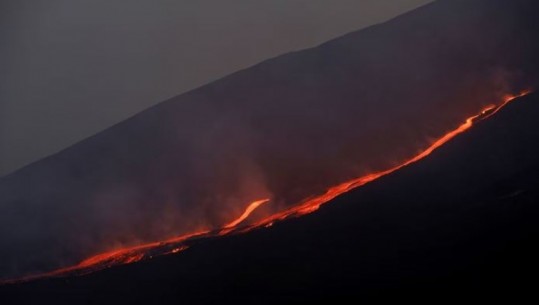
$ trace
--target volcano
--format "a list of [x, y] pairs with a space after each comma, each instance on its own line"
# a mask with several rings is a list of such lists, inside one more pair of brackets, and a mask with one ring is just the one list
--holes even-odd
[[0, 287], [0, 294], [16, 304], [49, 300], [55, 304], [136, 303], [169, 302], [177, 299], [192, 304], [223, 302], [250, 303], [272, 303], [280, 301], [329, 301], [338, 296], [362, 300], [400, 300], [404, 298], [456, 300], [475, 298], [485, 301], [506, 298], [513, 301], [535, 297], [535, 275], [539, 270], [535, 242], [539, 236], [538, 209], [539, 135], [536, 118], [539, 114], [539, 94], [531, 94], [514, 101], [489, 120], [478, 123], [474, 128], [454, 139], [422, 160], [335, 199], [315, 213], [244, 234], [193, 241], [189, 249], [176, 255], [168, 255], [134, 264], [121, 266], [79, 277], [53, 278]]
[[[67, 303], [123, 303], [181, 299], [193, 303], [234, 300], [259, 303], [259, 298], [266, 300], [314, 300], [342, 294], [360, 298], [391, 293], [432, 295], [458, 291], [481, 293], [494, 287], [514, 292], [529, 286], [522, 271], [508, 267], [517, 257], [533, 271], [531, 241], [536, 235], [535, 220], [537, 135], [534, 120], [539, 110], [533, 89], [538, 87], [538, 23], [534, 15], [535, 1], [441, 0], [385, 23], [335, 39], [316, 48], [279, 56], [163, 103], [55, 155], [31, 165], [0, 180], [0, 239], [5, 246], [0, 253], [0, 279], [26, 278], [41, 274], [69, 276], [1, 286], [0, 293], [15, 302], [37, 301], [63, 294]], [[78, 277], [58, 271], [105, 261], [106, 270]], [[285, 211], [305, 211], [305, 216], [281, 222]], [[122, 256], [124, 249], [140, 251], [140, 256]], [[322, 197], [325, 205], [303, 206]]]

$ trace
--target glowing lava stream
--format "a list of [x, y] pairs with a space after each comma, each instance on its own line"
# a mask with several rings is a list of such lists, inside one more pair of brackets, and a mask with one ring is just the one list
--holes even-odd
[[249, 205], [241, 216], [235, 220], [228, 224], [223, 227], [225, 229], [230, 229], [235, 227], [242, 222], [247, 218], [248, 218], [251, 213], [260, 206], [270, 201], [270, 199], [265, 199], [261, 200], [255, 201]]
[[478, 114], [467, 118], [464, 123], [441, 137], [420, 153], [399, 165], [386, 170], [369, 174], [340, 184], [330, 188], [323, 194], [309, 198], [297, 205], [277, 213], [257, 222], [243, 227], [239, 227], [251, 214], [254, 210], [270, 201], [270, 199], [257, 200], [249, 204], [243, 214], [233, 221], [225, 225], [221, 229], [213, 231], [203, 231], [185, 235], [164, 241], [150, 243], [133, 247], [120, 249], [97, 255], [89, 258], [74, 266], [61, 269], [47, 273], [4, 282], [5, 283], [26, 281], [46, 277], [86, 274], [116, 265], [127, 264], [161, 255], [180, 252], [188, 248], [190, 241], [206, 237], [219, 236], [246, 232], [257, 228], [271, 226], [274, 222], [296, 217], [311, 213], [319, 209], [324, 204], [338, 196], [398, 170], [422, 159], [429, 155], [435, 150], [455, 137], [472, 127], [475, 122], [489, 118], [510, 102], [532, 92], [528, 90], [516, 95], [505, 97], [500, 106], [492, 105], [485, 108]]
[[330, 188], [324, 194], [310, 198], [298, 205], [281, 212], [277, 213], [242, 230], [241, 232], [245, 232], [257, 227], [264, 226], [271, 226], [275, 221], [279, 221], [293, 217], [297, 217], [314, 212], [322, 205], [342, 194], [371, 182], [381, 177], [389, 174], [418, 161], [428, 156], [435, 150], [455, 137], [472, 127], [474, 123], [488, 118], [494, 115], [502, 108], [512, 101], [520, 97], [530, 94], [532, 90], [525, 90], [518, 94], [505, 96], [502, 103], [499, 106], [492, 104], [486, 107], [478, 114], [467, 118], [464, 123], [459, 126], [455, 129], [450, 131], [433, 143], [423, 151], [399, 165], [386, 170], [369, 174], [340, 184]]

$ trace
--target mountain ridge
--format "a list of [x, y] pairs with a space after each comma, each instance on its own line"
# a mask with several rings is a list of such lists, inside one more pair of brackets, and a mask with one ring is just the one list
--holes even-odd
[[[531, 10], [536, 4], [532, 1], [475, 1], [440, 1], [389, 22], [358, 33], [352, 33], [319, 47], [278, 57], [167, 101], [43, 161], [0, 180], [1, 216], [0, 239], [9, 245], [0, 256], [0, 274], [15, 275], [48, 270], [77, 262], [92, 254], [104, 251], [115, 245], [157, 240], [199, 228], [214, 227], [230, 220], [247, 202], [272, 196], [273, 202], [268, 214], [347, 179], [391, 165], [406, 157], [487, 104], [499, 102], [504, 94], [532, 86], [537, 81], [537, 41], [532, 39], [538, 27]], [[28, 224], [24, 229], [17, 229], [20, 223]], [[511, 16], [500, 20], [497, 16]]]

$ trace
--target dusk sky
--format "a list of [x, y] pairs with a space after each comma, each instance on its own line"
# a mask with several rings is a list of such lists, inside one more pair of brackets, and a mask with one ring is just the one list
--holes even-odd
[[123, 120], [152, 105], [279, 54], [314, 46], [333, 38], [389, 19], [431, 1], [425, 0], [266, 0], [259, 1], [239, 0], [224, 1], [216, 0], [186, 1], [160, 0], [155, 1], [65, 0], [13, 0], [0, 3], [0, 66], [3, 70], [0, 74], [0, 177], [29, 163], [54, 153]]

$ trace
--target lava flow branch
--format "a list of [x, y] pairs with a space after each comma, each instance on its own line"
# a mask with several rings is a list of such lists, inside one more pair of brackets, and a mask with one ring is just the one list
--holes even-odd
[[268, 227], [279, 221], [297, 217], [311, 213], [319, 209], [324, 204], [342, 194], [366, 184], [418, 161], [428, 156], [435, 150], [454, 138], [472, 127], [476, 122], [484, 120], [492, 116], [510, 102], [532, 92], [528, 90], [516, 95], [506, 96], [499, 105], [491, 105], [482, 109], [479, 113], [468, 118], [459, 126], [439, 138], [418, 154], [396, 166], [385, 170], [368, 174], [345, 182], [329, 188], [325, 193], [311, 197], [292, 207], [255, 222], [244, 224], [253, 212], [262, 205], [270, 203], [272, 199], [261, 199], [248, 204], [245, 210], [239, 217], [217, 230], [196, 232], [163, 241], [150, 243], [128, 248], [124, 248], [97, 255], [87, 259], [74, 266], [47, 273], [9, 281], [9, 283], [33, 280], [39, 278], [86, 274], [121, 264], [128, 264], [161, 255], [176, 253], [186, 250], [193, 241], [203, 238], [242, 233], [250, 231], [257, 228]]
[[271, 200], [269, 199], [265, 199], [261, 200], [258, 200], [251, 203], [240, 217], [233, 221], [223, 227], [223, 231], [225, 231], [233, 229], [236, 227], [251, 215], [253, 211], [263, 204], [267, 203]]

